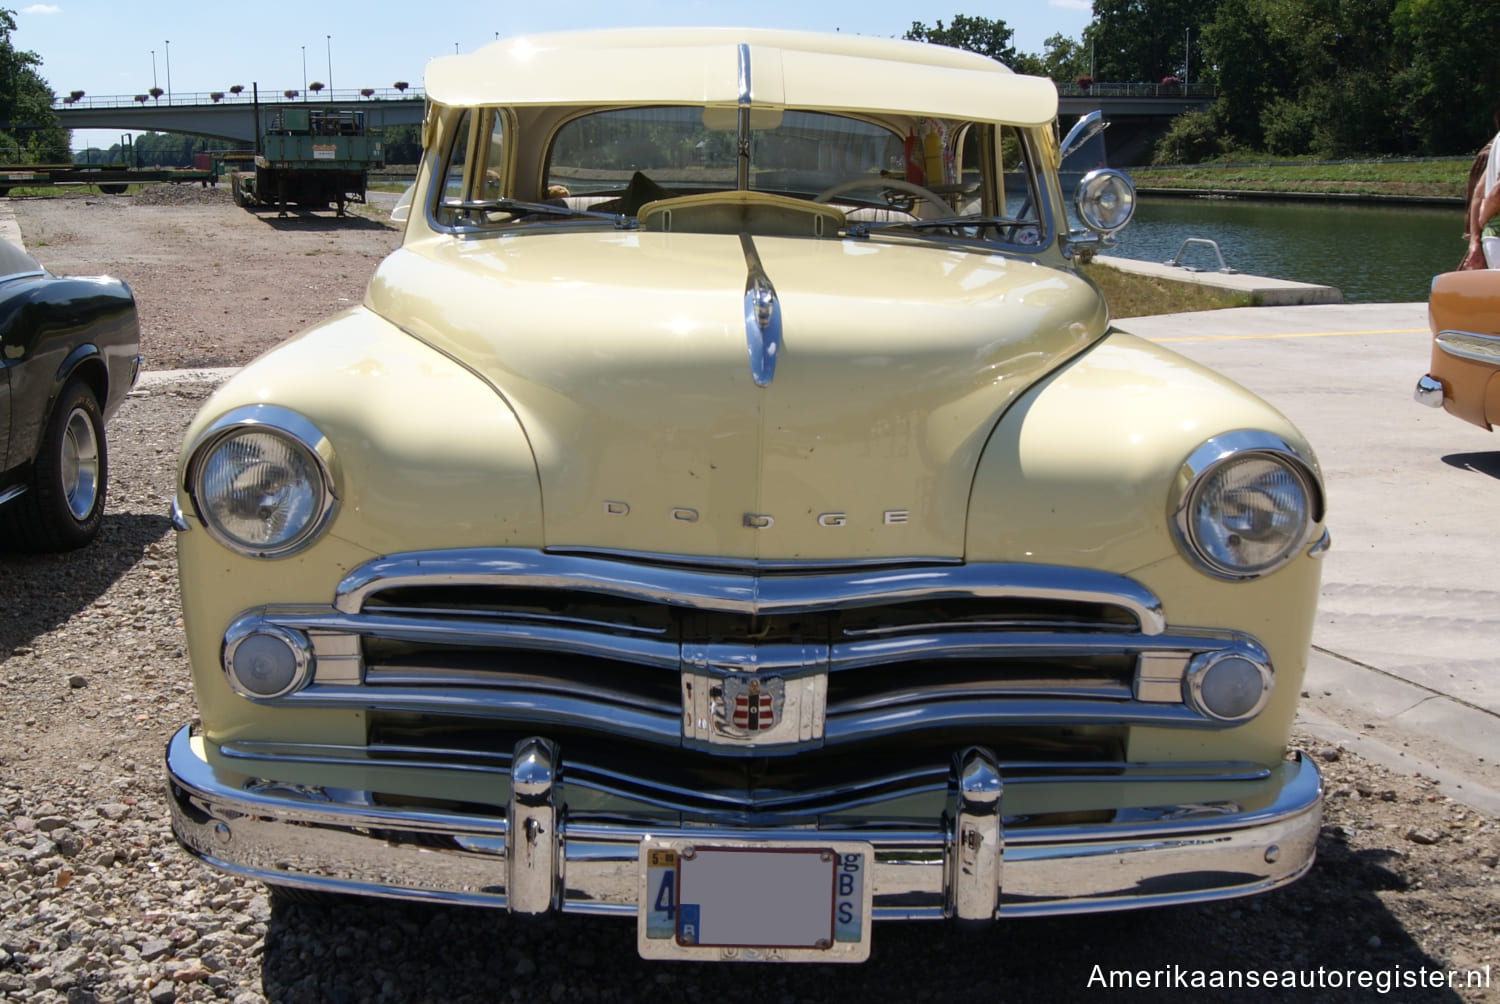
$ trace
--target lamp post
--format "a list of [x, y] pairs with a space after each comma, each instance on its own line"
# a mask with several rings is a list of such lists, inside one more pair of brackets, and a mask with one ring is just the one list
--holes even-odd
[[305, 102], [307, 99], [307, 81], [306, 58], [306, 45], [301, 46], [302, 57], [303, 79], [302, 97]]
[[153, 91], [157, 86], [157, 79], [156, 64], [154, 50], [151, 50], [152, 63], [153, 69]]
[[325, 37], [327, 49], [327, 60], [328, 68], [327, 72], [328, 80], [328, 86], [330, 99], [332, 99], [334, 86], [333, 82], [331, 66], [331, 34], [327, 34]]
[[172, 102], [172, 92], [170, 70], [170, 40], [164, 40], [165, 54], [165, 63], [167, 83], [167, 94], [169, 107]]

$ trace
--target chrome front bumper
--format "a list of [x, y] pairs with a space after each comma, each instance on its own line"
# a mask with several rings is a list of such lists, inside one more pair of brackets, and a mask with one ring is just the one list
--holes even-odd
[[[562, 765], [552, 744], [540, 739], [523, 740], [512, 763], [509, 803], [488, 815], [389, 806], [373, 793], [274, 784], [221, 770], [206, 760], [202, 741], [183, 727], [171, 740], [166, 752], [173, 830], [184, 847], [214, 867], [274, 884], [329, 891], [507, 908], [516, 913], [568, 912], [636, 916], [641, 878], [640, 846], [644, 840], [761, 841], [776, 845], [820, 845], [832, 840], [860, 840], [874, 851], [873, 920], [1006, 917], [1090, 912], [1186, 903], [1260, 893], [1299, 878], [1312, 864], [1321, 818], [1322, 783], [1314, 764], [1299, 755], [1269, 772], [1270, 794], [1245, 803], [1222, 801], [1089, 813], [1094, 822], [1006, 826], [1003, 773], [987, 751], [976, 748], [960, 753], [949, 791], [949, 811], [927, 824], [874, 818], [834, 826], [782, 828], [661, 822], [612, 816], [569, 818], [561, 794]], [[1122, 766], [1118, 781], [1091, 778], [1100, 806], [1118, 806], [1118, 787], [1141, 781]]]

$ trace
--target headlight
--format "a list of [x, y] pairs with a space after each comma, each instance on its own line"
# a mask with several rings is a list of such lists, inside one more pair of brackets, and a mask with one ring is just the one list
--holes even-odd
[[1312, 530], [1320, 520], [1322, 503], [1317, 480], [1310, 467], [1288, 444], [1267, 433], [1241, 432], [1215, 438], [1193, 453], [1184, 466], [1175, 518], [1180, 543], [1186, 554], [1213, 576], [1241, 579], [1264, 575], [1282, 566], [1309, 542]]
[[300, 415], [272, 406], [254, 406], [235, 410], [214, 424], [194, 451], [188, 470], [188, 486], [198, 515], [210, 533], [228, 548], [249, 556], [272, 557], [293, 553], [311, 540], [326, 523], [336, 499], [328, 465], [333, 453], [325, 438]]
[[1097, 169], [1088, 173], [1080, 182], [1075, 192], [1074, 205], [1077, 216], [1089, 229], [1105, 235], [1112, 234], [1126, 225], [1133, 216], [1135, 195], [1133, 182], [1121, 172], [1110, 169]]

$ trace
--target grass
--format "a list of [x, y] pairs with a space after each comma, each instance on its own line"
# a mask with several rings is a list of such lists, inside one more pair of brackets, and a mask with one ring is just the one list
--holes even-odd
[[1105, 265], [1087, 264], [1080, 267], [1083, 274], [1098, 286], [1104, 295], [1111, 317], [1121, 318], [1249, 306], [1255, 305], [1253, 298], [1245, 294], [1232, 294], [1189, 283], [1181, 283], [1128, 273]]
[[1405, 161], [1293, 161], [1270, 163], [1247, 163], [1228, 160], [1161, 168], [1129, 168], [1137, 185], [1143, 188], [1171, 188], [1207, 191], [1254, 191], [1400, 197], [1434, 197], [1462, 199], [1471, 159], [1465, 158]]

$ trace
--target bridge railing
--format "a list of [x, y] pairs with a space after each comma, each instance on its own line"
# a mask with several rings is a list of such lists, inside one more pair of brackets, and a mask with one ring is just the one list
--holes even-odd
[[1116, 83], [1096, 81], [1087, 88], [1071, 83], [1057, 83], [1059, 95], [1065, 97], [1180, 98], [1212, 100], [1218, 94], [1215, 85], [1198, 83], [1181, 84], [1141, 83]]
[[[95, 96], [84, 94], [76, 98], [70, 95], [57, 98], [53, 105], [57, 110], [122, 108], [135, 106], [158, 107], [217, 105], [249, 105], [255, 99], [248, 88], [237, 94], [227, 89], [222, 91], [175, 92], [154, 97], [148, 94]], [[319, 103], [355, 104], [370, 101], [422, 101], [426, 97], [421, 87], [408, 87], [403, 90], [392, 87], [378, 88], [322, 89], [314, 93], [300, 87], [279, 89], [261, 88], [258, 98], [262, 104]], [[1212, 100], [1217, 95], [1214, 85], [1197, 83], [1181, 84], [1096, 82], [1087, 88], [1071, 83], [1058, 83], [1058, 93], [1062, 97], [1181, 98]]]
[[[255, 99], [250, 88], [236, 94], [229, 91], [185, 92], [179, 91], [154, 97], [148, 94], [96, 96], [85, 94], [75, 98], [70, 94], [57, 98], [52, 105], [58, 110], [104, 109], [145, 106], [156, 108], [210, 105], [252, 105]], [[424, 101], [425, 95], [421, 87], [408, 87], [402, 91], [393, 87], [379, 88], [322, 89], [314, 93], [298, 87], [275, 90], [263, 88], [259, 91], [260, 104], [331, 103], [356, 105], [372, 101]]]

